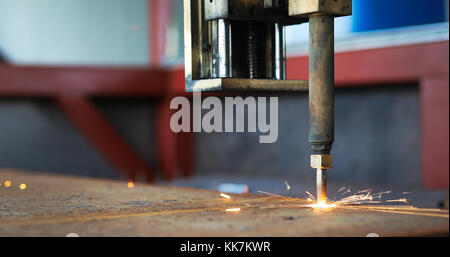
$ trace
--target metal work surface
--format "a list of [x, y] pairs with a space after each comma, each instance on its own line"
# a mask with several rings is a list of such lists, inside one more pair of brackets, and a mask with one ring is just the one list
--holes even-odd
[[[390, 207], [349, 206], [323, 210], [310, 208], [306, 200], [292, 198], [269, 196], [259, 196], [251, 194], [237, 196], [233, 195], [228, 199], [221, 197], [218, 192], [185, 188], [154, 186], [137, 184], [130, 188], [125, 182], [45, 175], [37, 175], [8, 170], [0, 170], [0, 236], [65, 236], [70, 233], [76, 233], [81, 236], [364, 236], [370, 233], [388, 236], [448, 235], [449, 219], [448, 211], [400, 207], [396, 208]], [[226, 209], [242, 208], [239, 212], [227, 212]], [[26, 189], [20, 188], [20, 184], [26, 184]], [[12, 185], [5, 185], [5, 181], [10, 181]]]

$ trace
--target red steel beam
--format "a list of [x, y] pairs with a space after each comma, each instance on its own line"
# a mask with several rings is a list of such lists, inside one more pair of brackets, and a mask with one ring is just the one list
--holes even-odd
[[4, 64], [0, 64], [0, 97], [55, 97], [61, 94], [74, 93], [81, 95], [107, 97], [111, 96], [124, 97], [128, 96], [139, 97], [160, 97], [166, 93], [166, 86], [168, 78], [168, 73], [159, 69], [145, 68], [127, 68], [105, 67], [98, 68], [66, 67], [52, 67], [12, 66]]
[[193, 169], [194, 165], [194, 161], [195, 155], [194, 156], [195, 148], [195, 137], [194, 133], [188, 133], [182, 132], [177, 135], [177, 139], [178, 161], [178, 165], [179, 169], [184, 177], [187, 178], [192, 176], [194, 171]]
[[424, 185], [428, 188], [433, 188], [448, 189], [449, 183], [449, 76], [430, 76], [422, 79], [420, 88], [421, 92], [422, 118], [422, 142], [423, 156], [422, 161]]
[[173, 112], [170, 108], [170, 98], [166, 97], [159, 102], [157, 106], [156, 113], [156, 142], [158, 158], [159, 167], [163, 172], [165, 179], [169, 180], [173, 180], [176, 176], [176, 172], [178, 168], [177, 135], [171, 130], [170, 126], [170, 122], [171, 116]]
[[[449, 41], [440, 42], [374, 49], [337, 53], [335, 57], [335, 77], [336, 87], [359, 87], [376, 86], [386, 84], [398, 83], [419, 82], [425, 76], [429, 76], [443, 74], [448, 74], [449, 64], [448, 58], [449, 48]], [[298, 79], [307, 80], [309, 71], [309, 60], [308, 56], [299, 56], [287, 58], [287, 75], [288, 79]], [[178, 67], [172, 70], [171, 80], [169, 92], [175, 95], [184, 94], [184, 71], [182, 67]]]
[[[448, 57], [449, 41], [440, 42], [373, 49], [337, 53], [335, 57], [335, 78], [337, 87], [382, 85], [380, 84], [393, 83], [418, 82], [424, 76], [436, 74], [448, 74], [449, 64]], [[309, 68], [307, 56], [301, 56], [288, 58], [287, 65], [287, 77], [290, 79], [307, 79]]]
[[[156, 112], [156, 132], [158, 160], [159, 165], [166, 179], [171, 180], [175, 178], [178, 170], [182, 171], [184, 176], [188, 176], [192, 174], [193, 166], [192, 167], [193, 145], [192, 134], [188, 134], [178, 135], [172, 132], [170, 128], [170, 119], [172, 112], [170, 109], [170, 104], [171, 98], [180, 95], [187, 95], [184, 91], [184, 74], [182, 74], [183, 82], [177, 83], [182, 80], [174, 79], [174, 77], [179, 78], [171, 71], [167, 83], [167, 91], [158, 104]], [[165, 52], [166, 42], [166, 35], [171, 17], [172, 7], [172, 0], [149, 0], [149, 8], [151, 52], [150, 60], [153, 65], [160, 66]]]
[[162, 98], [167, 92], [168, 73], [160, 69], [144, 68], [92, 67], [57, 67], [15, 66], [0, 64], [0, 97], [47, 97], [56, 99], [59, 105], [86, 138], [92, 143], [94, 147], [114, 165], [118, 171], [131, 179], [135, 179], [138, 173], [144, 174], [148, 182], [154, 179], [151, 169], [147, 165], [132, 148], [108, 122], [97, 108], [86, 98], [90, 96], [105, 97], [149, 97]]
[[150, 62], [155, 65], [160, 65], [165, 52], [166, 40], [166, 33], [168, 30], [169, 22], [171, 21], [172, 1], [170, 0], [148, 0], [149, 12], [150, 34], [151, 43], [150, 47], [151, 51]]
[[85, 96], [65, 93], [56, 98], [57, 103], [61, 109], [65, 112], [73, 123], [103, 156], [111, 162], [117, 169], [121, 173], [128, 178], [135, 180], [138, 174], [144, 174], [148, 182], [152, 181], [154, 177], [152, 171], [145, 161], [144, 162], [133, 149], [109, 123], [93, 104], [85, 97]]

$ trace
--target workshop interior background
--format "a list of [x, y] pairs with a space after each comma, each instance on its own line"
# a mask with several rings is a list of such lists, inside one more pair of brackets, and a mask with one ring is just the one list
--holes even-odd
[[[256, 133], [209, 134], [205, 133], [176, 135], [170, 132], [168, 103], [173, 96], [184, 95], [183, 46], [183, 2], [178, 0], [0, 0], [0, 168], [16, 169], [28, 171], [127, 180], [133, 176], [139, 181], [152, 180], [156, 183], [182, 185], [214, 189], [221, 182], [247, 183], [252, 191], [258, 188], [273, 192], [283, 189], [283, 181], [312, 186], [315, 173], [309, 168], [308, 119], [308, 93], [281, 94], [279, 102], [279, 136], [276, 144], [260, 144]], [[353, 0], [353, 16], [336, 19], [336, 139], [333, 150], [334, 168], [329, 173], [329, 183], [406, 188], [412, 190], [448, 190], [449, 160], [448, 8], [449, 0], [370, 0]], [[307, 79], [308, 26], [304, 24], [287, 28], [288, 78]]]

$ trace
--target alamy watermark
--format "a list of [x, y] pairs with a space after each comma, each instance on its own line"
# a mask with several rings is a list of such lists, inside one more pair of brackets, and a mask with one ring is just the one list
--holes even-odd
[[[210, 133], [214, 132], [219, 133], [230, 133], [235, 132], [239, 133], [246, 132], [260, 133], [259, 142], [266, 144], [275, 143], [278, 138], [278, 97], [254, 97], [250, 96], [245, 98], [239, 97], [225, 97], [223, 102], [218, 97], [210, 96], [202, 99], [200, 92], [193, 92], [192, 111], [191, 113], [191, 103], [187, 97], [178, 96], [172, 99], [169, 107], [173, 110], [177, 110], [172, 116], [170, 122], [171, 129], [174, 133], [187, 132], [193, 132], [198, 133], [203, 132]], [[245, 113], [247, 113], [247, 131], [245, 131]], [[266, 111], [269, 103], [270, 111]]]

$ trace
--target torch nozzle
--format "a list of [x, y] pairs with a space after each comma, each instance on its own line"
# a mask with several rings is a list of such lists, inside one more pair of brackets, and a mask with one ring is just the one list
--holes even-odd
[[327, 201], [327, 170], [332, 168], [332, 158], [330, 154], [314, 154], [316, 155], [311, 155], [311, 167], [317, 170], [316, 177], [317, 199], [317, 203], [320, 204], [325, 204]]
[[327, 191], [327, 171], [328, 170], [324, 169], [317, 168], [316, 180], [317, 196], [317, 203], [319, 204], [323, 204], [327, 202], [327, 195], [326, 197]]

